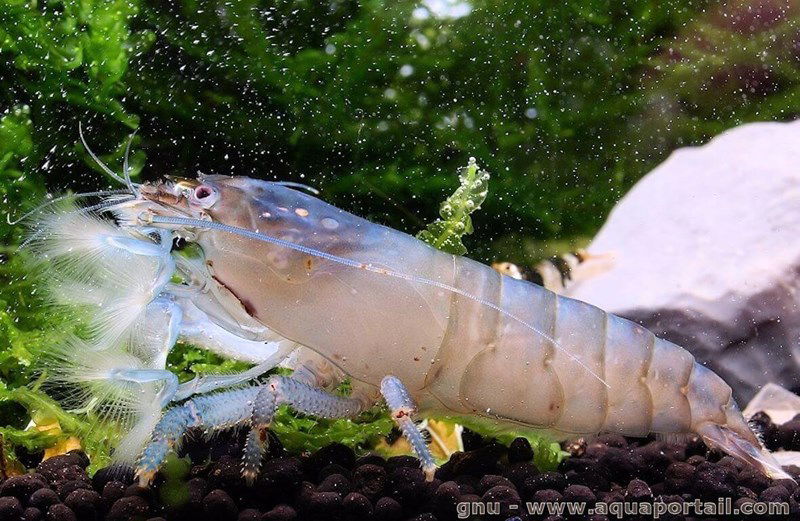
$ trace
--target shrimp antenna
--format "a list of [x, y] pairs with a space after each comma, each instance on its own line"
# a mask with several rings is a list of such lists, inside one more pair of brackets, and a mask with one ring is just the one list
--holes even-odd
[[89, 192], [70, 194], [66, 194], [47, 201], [34, 208], [15, 220], [11, 221], [10, 214], [6, 214], [6, 220], [9, 225], [14, 225], [18, 224], [29, 217], [63, 200], [73, 198], [75, 199], [101, 196], [128, 194], [130, 190], [126, 189], [117, 189], [115, 190], [108, 190]]
[[345, 258], [325, 252], [242, 228], [221, 223], [190, 218], [143, 214], [140, 218], [143, 222], [159, 224], [181, 225], [205, 229], [217, 230], [268, 243], [287, 248], [308, 255], [349, 267], [360, 269], [408, 281], [438, 288], [459, 295], [489, 308], [518, 323], [548, 341], [558, 350], [562, 352], [572, 361], [576, 363], [584, 369], [607, 388], [611, 388], [606, 381], [589, 368], [585, 363], [564, 348], [552, 337], [516, 315], [487, 300], [481, 298], [455, 286], [422, 277], [407, 274]]
[[130, 136], [128, 142], [126, 146], [123, 163], [123, 173], [125, 182], [133, 194], [137, 197], [139, 196], [139, 191], [135, 188], [130, 176], [129, 159], [130, 148], [134, 138], [139, 129], [136, 129]]
[[274, 181], [275, 184], [292, 188], [296, 188], [304, 190], [316, 196], [320, 194], [320, 191], [317, 189], [308, 185], [296, 182], [288, 181]]
[[[131, 182], [129, 178], [127, 179], [120, 176], [112, 170], [104, 163], [99, 158], [91, 149], [85, 139], [82, 129], [82, 122], [78, 123], [79, 136], [82, 143], [87, 152], [90, 156], [101, 168], [104, 172], [120, 183], [125, 184], [134, 195], [138, 193], [134, 189], [134, 183]], [[129, 140], [128, 147], [131, 145]], [[127, 155], [127, 148], [126, 150], [126, 157]]]

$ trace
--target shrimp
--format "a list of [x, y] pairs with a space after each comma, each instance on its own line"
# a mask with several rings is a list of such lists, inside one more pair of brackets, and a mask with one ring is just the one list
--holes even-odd
[[541, 261], [532, 267], [520, 266], [510, 262], [495, 262], [490, 266], [501, 274], [514, 278], [533, 282], [559, 294], [568, 294], [568, 290], [577, 282], [590, 278], [609, 269], [613, 264], [613, 254], [591, 254], [581, 249], [576, 251], [553, 257]]
[[[66, 213], [88, 221], [89, 237], [104, 237], [93, 263], [119, 262], [120, 256], [139, 258], [149, 252], [159, 266], [136, 269], [153, 282], [132, 307], [138, 309], [128, 321], [139, 329], [159, 321], [145, 319], [154, 303], [195, 313], [211, 339], [199, 344], [231, 354], [242, 350], [271, 367], [297, 349], [308, 355], [293, 376], [272, 376], [256, 384], [192, 398], [160, 415], [160, 407], [194, 394], [247, 381], [266, 369], [212, 380], [180, 391], [163, 371], [164, 350], [187, 329], [179, 319], [156, 357], [138, 357], [149, 361], [136, 368], [103, 369], [108, 381], [146, 385], [162, 380], [158, 414], [137, 416], [137, 473], [142, 484], [148, 484], [168, 453], [191, 427], [214, 429], [247, 423], [251, 428], [245, 447], [243, 474], [250, 482], [256, 476], [275, 408], [285, 402], [301, 412], [329, 418], [352, 417], [381, 395], [418, 456], [429, 479], [436, 467], [413, 419], [418, 416], [480, 417], [501, 426], [526, 426], [561, 439], [611, 432], [629, 436], [698, 434], [706, 443], [775, 477], [788, 477], [751, 429], [733, 399], [730, 386], [681, 347], [657, 337], [643, 327], [580, 301], [561, 296], [533, 283], [504, 276], [475, 260], [443, 253], [402, 232], [367, 221], [284, 184], [247, 178], [215, 175], [136, 186], [136, 194], [106, 209], [114, 214], [117, 224], [78, 212]], [[334, 395], [321, 388], [323, 366], [333, 367], [331, 375], [348, 375], [358, 392], [349, 398]], [[188, 261], [169, 248], [175, 236], [196, 244], [203, 255]], [[52, 237], [54, 228], [87, 237], [60, 214], [43, 234]], [[128, 326], [115, 328], [112, 340], [101, 323], [99, 337], [106, 345], [87, 349], [110, 349]], [[181, 275], [183, 284], [158, 275], [166, 270]], [[57, 248], [44, 248], [52, 257], [61, 255]], [[269, 345], [291, 345], [287, 351]]]

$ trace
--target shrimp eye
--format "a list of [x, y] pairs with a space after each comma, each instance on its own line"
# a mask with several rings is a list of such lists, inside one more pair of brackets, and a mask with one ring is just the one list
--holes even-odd
[[218, 194], [216, 190], [210, 186], [201, 184], [195, 188], [192, 194], [193, 202], [205, 208], [209, 208], [215, 203], [218, 198]]

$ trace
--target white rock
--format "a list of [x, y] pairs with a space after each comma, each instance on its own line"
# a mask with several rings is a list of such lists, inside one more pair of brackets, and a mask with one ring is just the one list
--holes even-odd
[[768, 414], [773, 423], [780, 425], [791, 420], [798, 414], [800, 414], [800, 396], [790, 392], [781, 386], [771, 382], [763, 386], [742, 411], [745, 418], [750, 418], [759, 412], [764, 412]]
[[640, 322], [657, 334], [687, 348], [729, 382], [742, 402], [750, 398], [760, 386], [773, 381], [795, 391], [800, 385], [800, 314], [798, 310], [800, 282], [800, 121], [789, 123], [753, 123], [727, 131], [703, 146], [677, 150], [666, 161], [646, 176], [619, 202], [588, 249], [590, 253], [615, 255], [612, 269], [571, 286], [569, 296], [595, 304], [605, 310]]

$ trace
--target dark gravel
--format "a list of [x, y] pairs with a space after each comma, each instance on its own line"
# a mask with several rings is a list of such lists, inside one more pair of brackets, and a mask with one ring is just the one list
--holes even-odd
[[[696, 438], [680, 443], [628, 439], [615, 435], [601, 436], [589, 442], [577, 442], [564, 446], [574, 454], [555, 471], [541, 472], [530, 462], [535, 454], [526, 440], [517, 438], [508, 448], [469, 432], [467, 453], [457, 453], [438, 471], [433, 482], [425, 482], [417, 460], [406, 456], [385, 459], [372, 455], [357, 457], [349, 448], [335, 443], [309, 455], [288, 455], [274, 438], [255, 485], [247, 487], [239, 476], [241, 435], [223, 435], [206, 444], [190, 440], [183, 452], [194, 460], [189, 475], [176, 483], [159, 474], [150, 490], [134, 485], [131, 468], [104, 468], [90, 478], [86, 473], [88, 458], [79, 450], [41, 462], [29, 474], [0, 481], [0, 521], [92, 521], [109, 520], [174, 521], [292, 521], [296, 520], [369, 521], [444, 521], [458, 519], [457, 504], [467, 502], [489, 505], [493, 514], [475, 515], [471, 519], [572, 521], [581, 520], [601, 521], [620, 518], [613, 515], [594, 514], [553, 516], [527, 514], [525, 502], [579, 502], [590, 507], [603, 503], [652, 504], [658, 501], [680, 503], [729, 501], [734, 508], [757, 502], [779, 502], [789, 504], [789, 516], [747, 516], [739, 519], [800, 519], [800, 488], [790, 480], [774, 481], [722, 454], [711, 452]], [[800, 447], [800, 417], [782, 426], [775, 426], [764, 413], [754, 419], [772, 449]], [[729, 515], [698, 517], [664, 513], [659, 518], [673, 521], [699, 519], [738, 519]], [[627, 516], [623, 519], [653, 519], [653, 515]], [[790, 474], [800, 477], [800, 468], [789, 467]]]

